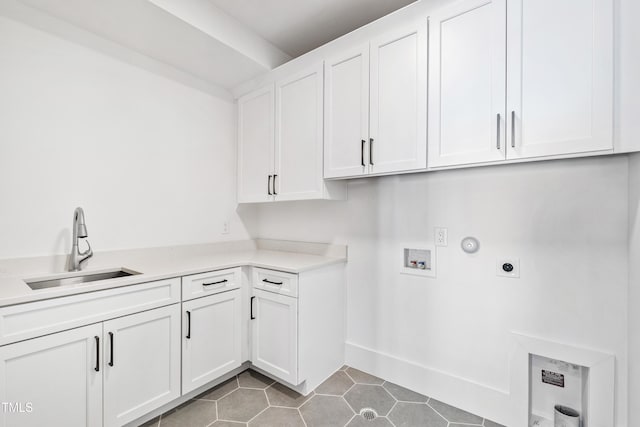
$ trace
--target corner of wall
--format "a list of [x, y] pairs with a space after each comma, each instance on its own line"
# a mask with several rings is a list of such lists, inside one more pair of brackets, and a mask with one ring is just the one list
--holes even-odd
[[629, 241], [629, 257], [628, 332], [629, 389], [628, 393], [629, 405], [628, 426], [640, 425], [640, 416], [635, 409], [640, 408], [640, 313], [638, 309], [640, 305], [640, 265], [636, 261], [640, 260], [640, 153], [629, 154]]

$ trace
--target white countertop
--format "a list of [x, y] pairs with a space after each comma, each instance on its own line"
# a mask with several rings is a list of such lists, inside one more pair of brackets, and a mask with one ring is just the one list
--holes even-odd
[[65, 275], [66, 256], [57, 256], [0, 260], [0, 307], [142, 283], [210, 271], [242, 266], [253, 266], [293, 273], [299, 273], [346, 261], [346, 246], [310, 243], [264, 240], [244, 241], [173, 247], [130, 250], [97, 253], [83, 265], [83, 272], [87, 273], [124, 268], [143, 273], [137, 275], [88, 283], [33, 290], [26, 284], [25, 279], [36, 279], [45, 280]]

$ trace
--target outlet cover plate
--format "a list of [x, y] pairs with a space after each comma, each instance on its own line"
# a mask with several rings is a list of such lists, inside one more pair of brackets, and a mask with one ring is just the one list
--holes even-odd
[[441, 227], [436, 227], [434, 230], [434, 238], [435, 246], [440, 247], [444, 247], [448, 246], [448, 232], [447, 228]]

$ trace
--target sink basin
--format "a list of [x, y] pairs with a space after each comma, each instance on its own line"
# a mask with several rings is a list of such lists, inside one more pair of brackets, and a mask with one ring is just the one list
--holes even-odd
[[85, 272], [71, 273], [65, 276], [42, 280], [40, 279], [26, 280], [27, 285], [33, 290], [37, 290], [55, 287], [95, 282], [104, 280], [130, 276], [140, 274], [142, 273], [123, 268], [121, 269], [97, 272]]

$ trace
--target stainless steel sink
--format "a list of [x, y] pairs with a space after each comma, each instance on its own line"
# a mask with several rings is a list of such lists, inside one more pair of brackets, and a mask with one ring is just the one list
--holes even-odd
[[97, 272], [74, 273], [65, 276], [48, 279], [40, 279], [26, 280], [27, 285], [33, 290], [37, 290], [49, 288], [93, 282], [136, 275], [141, 273], [131, 270], [122, 268], [121, 269]]

